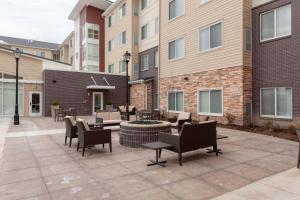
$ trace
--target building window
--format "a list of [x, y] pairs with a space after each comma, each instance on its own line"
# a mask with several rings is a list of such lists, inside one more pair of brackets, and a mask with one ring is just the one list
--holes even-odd
[[88, 37], [88, 38], [93, 39], [99, 39], [99, 26], [96, 24], [91, 24], [87, 23], [86, 25], [86, 29]]
[[244, 45], [244, 49], [248, 51], [251, 51], [252, 47], [252, 33], [250, 29], [246, 29], [244, 33], [245, 34], [244, 37], [245, 44]]
[[147, 38], [148, 36], [148, 24], [147, 24], [143, 26], [142, 25], [141, 32], [141, 40], [143, 40]]
[[173, 41], [169, 42], [169, 60], [183, 58], [184, 56], [184, 38], [181, 38], [177, 39]]
[[149, 55], [147, 54], [143, 55], [141, 57], [141, 71], [144, 71], [149, 69]]
[[111, 27], [113, 25], [114, 21], [114, 15], [110, 15], [112, 16], [109, 16], [108, 21], [108, 27]]
[[37, 52], [37, 56], [45, 58], [45, 52]]
[[95, 61], [99, 61], [99, 45], [93, 44], [87, 44], [88, 48], [88, 60]]
[[292, 88], [287, 88], [281, 87], [279, 88], [262, 88], [261, 91], [261, 116], [264, 117], [284, 118], [288, 118], [291, 119], [292, 117]]
[[148, 7], [148, 0], [141, 0], [141, 10], [143, 10]]
[[70, 59], [70, 64], [73, 65], [73, 56], [71, 56]]
[[155, 68], [158, 68], [159, 64], [159, 53], [157, 49], [154, 53], [154, 58]]
[[113, 49], [114, 47], [114, 40], [112, 39], [113, 40], [109, 40], [108, 45], [108, 50], [110, 53]]
[[219, 89], [213, 90], [204, 90], [198, 91], [198, 112], [199, 114], [210, 115], [215, 115], [219, 116], [223, 115], [223, 91]]
[[108, 72], [110, 73], [114, 73], [114, 64], [110, 64], [109, 66], [108, 64]]
[[120, 18], [124, 17], [126, 14], [126, 3], [125, 3], [120, 7], [119, 11], [120, 15]]
[[120, 61], [119, 64], [119, 72], [122, 73], [126, 72], [126, 65], [125, 61]]
[[261, 14], [260, 18], [261, 22], [261, 34], [260, 32], [261, 37], [261, 41], [264, 41], [272, 39], [286, 36], [291, 35], [291, 4], [272, 10], [265, 13]]
[[168, 98], [168, 110], [172, 112], [183, 112], [184, 108], [184, 96], [182, 91], [174, 91], [176, 92], [171, 91], [170, 93], [169, 91]]
[[200, 5], [204, 4], [209, 2], [209, 0], [200, 0]]
[[200, 30], [200, 40], [199, 38], [200, 44], [200, 51], [206, 51], [212, 49], [217, 48], [222, 46], [222, 23], [219, 23], [215, 24]]
[[171, 20], [175, 18], [183, 15], [184, 13], [185, 0], [169, 0], [169, 20]]
[[155, 33], [158, 34], [159, 32], [159, 17], [156, 17], [155, 20]]
[[122, 46], [126, 44], [126, 31], [123, 31], [123, 32], [119, 34], [119, 45]]

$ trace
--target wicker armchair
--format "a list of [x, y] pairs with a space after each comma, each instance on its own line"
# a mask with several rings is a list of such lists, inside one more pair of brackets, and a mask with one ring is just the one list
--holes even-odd
[[69, 116], [66, 116], [65, 119], [66, 132], [65, 133], [65, 146], [67, 143], [67, 138], [70, 138], [69, 145], [70, 148], [72, 144], [72, 139], [74, 138], [78, 138], [76, 122], [74, 121], [73, 117]]

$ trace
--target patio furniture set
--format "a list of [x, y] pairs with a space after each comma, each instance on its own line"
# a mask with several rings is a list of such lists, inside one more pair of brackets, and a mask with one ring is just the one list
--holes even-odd
[[55, 122], [62, 121], [63, 121], [65, 116], [72, 116], [75, 120], [77, 116], [77, 114], [76, 109], [72, 108], [57, 108], [59, 109], [54, 109], [54, 120]]

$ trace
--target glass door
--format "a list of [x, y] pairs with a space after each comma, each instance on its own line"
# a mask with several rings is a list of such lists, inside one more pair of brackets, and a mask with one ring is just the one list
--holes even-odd
[[30, 108], [29, 107], [30, 116], [41, 116], [42, 114], [42, 107], [41, 103], [42, 101], [41, 102], [42, 97], [41, 92], [30, 92], [30, 100], [29, 104]]
[[103, 93], [101, 92], [94, 92], [93, 95], [93, 106], [92, 104], [93, 114], [94, 114], [99, 110], [103, 110]]

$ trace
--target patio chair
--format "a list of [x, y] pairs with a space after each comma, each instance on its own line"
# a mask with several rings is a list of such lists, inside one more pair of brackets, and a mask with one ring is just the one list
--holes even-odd
[[66, 132], [65, 133], [65, 146], [67, 143], [67, 138], [70, 138], [69, 145], [70, 148], [72, 144], [72, 139], [74, 138], [78, 138], [76, 122], [74, 121], [73, 117], [69, 116], [66, 116], [65, 119]]
[[55, 114], [54, 119], [55, 123], [57, 121], [63, 121], [64, 116], [64, 112], [62, 108], [58, 108], [60, 109], [55, 109]]
[[297, 168], [300, 169], [300, 129], [298, 129], [296, 130], [299, 143], [299, 148], [298, 159]]
[[[165, 149], [178, 153], [178, 157], [180, 166], [182, 165], [182, 153], [188, 152], [203, 148], [212, 147], [217, 157], [219, 152], [217, 145], [217, 133], [216, 129], [217, 123], [216, 121], [206, 121], [208, 122], [203, 122], [196, 124], [184, 124], [178, 135], [172, 135], [164, 133], [159, 133], [159, 141], [172, 145], [172, 147]], [[161, 155], [161, 150], [158, 154]]]
[[66, 113], [70, 116], [72, 116], [76, 121], [77, 113], [75, 108], [74, 108], [69, 108], [68, 112]]
[[177, 121], [173, 123], [171, 123], [171, 128], [174, 128], [178, 130], [179, 131], [182, 127], [185, 122], [191, 122], [191, 113], [187, 112], [182, 112], [184, 113], [180, 113], [177, 118]]
[[86, 147], [90, 147], [98, 144], [102, 144], [104, 148], [104, 144], [108, 143], [110, 148], [110, 152], [112, 152], [112, 148], [111, 131], [110, 129], [104, 129], [101, 127], [102, 128], [91, 129], [85, 121], [81, 119], [78, 119], [76, 122], [77, 127], [78, 131], [78, 138], [77, 151], [79, 151], [79, 148], [82, 148], [82, 156], [84, 156], [85, 150]]

